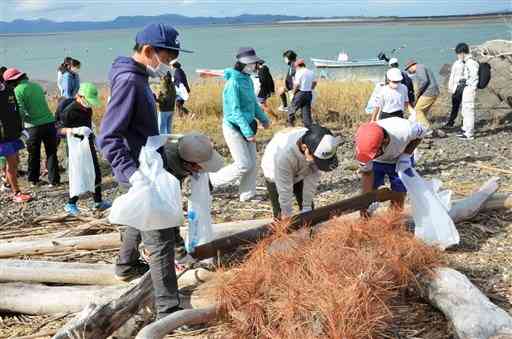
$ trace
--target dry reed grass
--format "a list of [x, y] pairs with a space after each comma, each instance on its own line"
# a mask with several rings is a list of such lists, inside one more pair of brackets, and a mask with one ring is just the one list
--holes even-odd
[[[227, 330], [226, 338], [279, 338], [283, 339], [312, 338], [355, 339], [376, 338], [383, 334], [393, 317], [392, 304], [406, 287], [415, 287], [415, 276], [426, 273], [441, 263], [440, 252], [421, 243], [406, 231], [401, 215], [384, 215], [365, 221], [342, 218], [332, 219], [309, 239], [298, 239], [277, 229], [275, 235], [260, 242], [252, 251], [245, 262], [236, 267], [218, 274], [214, 289]], [[288, 244], [286, 250], [269, 251], [269, 245], [277, 240]]]
[[[323, 80], [319, 82], [318, 90], [319, 96], [313, 108], [314, 116], [319, 122], [332, 128], [339, 129], [350, 128], [367, 117], [364, 113], [364, 108], [373, 88], [371, 82], [339, 82]], [[202, 79], [193, 83], [190, 98], [185, 105], [191, 113], [183, 117], [175, 117], [173, 121], [173, 130], [180, 134], [191, 131], [199, 131], [210, 135], [217, 144], [224, 144], [222, 133], [222, 92], [224, 84], [223, 80]], [[94, 122], [98, 129], [104, 114], [109, 93], [109, 88], [105, 86], [100, 88], [100, 97], [103, 105], [94, 109]], [[272, 129], [266, 131], [260, 130], [260, 138], [264, 140], [268, 139], [278, 130], [284, 127], [286, 123], [286, 117], [285, 113], [280, 113], [280, 117], [277, 121], [273, 121]], [[270, 105], [276, 113], [280, 103], [278, 96], [273, 96], [270, 100]], [[49, 101], [51, 109], [55, 111], [57, 104], [57, 96], [52, 96]], [[152, 85], [153, 90], [157, 90], [159, 85]]]

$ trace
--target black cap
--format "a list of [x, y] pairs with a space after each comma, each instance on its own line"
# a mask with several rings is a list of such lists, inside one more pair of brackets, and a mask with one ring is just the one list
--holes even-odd
[[302, 142], [306, 145], [313, 156], [315, 163], [319, 170], [324, 171], [331, 171], [338, 167], [337, 148], [340, 143], [340, 138], [334, 137], [331, 131], [324, 127], [317, 125], [312, 125], [304, 135], [302, 138]]
[[469, 46], [465, 43], [460, 43], [456, 46], [455, 50], [456, 54], [464, 53], [465, 54], [469, 54]]

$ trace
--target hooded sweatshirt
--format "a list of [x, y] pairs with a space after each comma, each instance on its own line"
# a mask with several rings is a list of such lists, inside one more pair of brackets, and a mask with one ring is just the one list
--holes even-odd
[[253, 81], [249, 75], [238, 71], [234, 69], [230, 68], [224, 71], [224, 77], [227, 81], [224, 88], [223, 97], [224, 122], [227, 126], [239, 128], [244, 137], [248, 138], [254, 136], [254, 132], [249, 125], [256, 119], [265, 124], [269, 122], [267, 115], [262, 110], [257, 101], [254, 89]]
[[157, 113], [155, 100], [148, 81], [148, 74], [145, 66], [128, 57], [119, 57], [114, 61], [109, 74], [109, 80], [111, 87], [111, 97], [101, 124], [101, 132], [98, 138], [98, 144], [104, 157], [110, 162], [116, 179], [122, 183], [128, 183], [129, 179], [139, 166], [138, 159], [141, 147], [145, 145], [148, 137], [158, 135]]

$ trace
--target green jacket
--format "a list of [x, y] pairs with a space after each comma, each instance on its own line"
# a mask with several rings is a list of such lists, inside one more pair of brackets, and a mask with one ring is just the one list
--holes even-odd
[[25, 128], [29, 128], [55, 122], [54, 116], [50, 110], [45, 95], [44, 89], [38, 84], [27, 80], [23, 80], [15, 87], [15, 94], [24, 123]]

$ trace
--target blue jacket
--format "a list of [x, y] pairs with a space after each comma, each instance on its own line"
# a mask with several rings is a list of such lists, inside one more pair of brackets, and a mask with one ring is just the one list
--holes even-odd
[[252, 80], [249, 75], [243, 73], [231, 68], [224, 70], [224, 77], [227, 81], [224, 88], [223, 95], [223, 103], [224, 123], [229, 126], [234, 125], [239, 127], [244, 137], [248, 138], [254, 136], [254, 133], [250, 126], [251, 122], [256, 119], [263, 123], [268, 123], [269, 119], [260, 107], [257, 101]]
[[145, 66], [128, 57], [119, 57], [114, 62], [111, 68], [109, 76], [111, 91], [111, 97], [101, 124], [101, 132], [98, 138], [98, 144], [104, 157], [110, 162], [116, 179], [122, 183], [127, 183], [132, 174], [139, 168], [138, 159], [141, 147], [145, 145], [148, 137], [159, 134], [157, 119], [156, 103], [148, 81], [148, 74]]
[[61, 80], [60, 86], [61, 90], [61, 96], [67, 98], [74, 98], [78, 92], [80, 87], [80, 79], [78, 75], [79, 74], [75, 74], [68, 71], [63, 74]]

